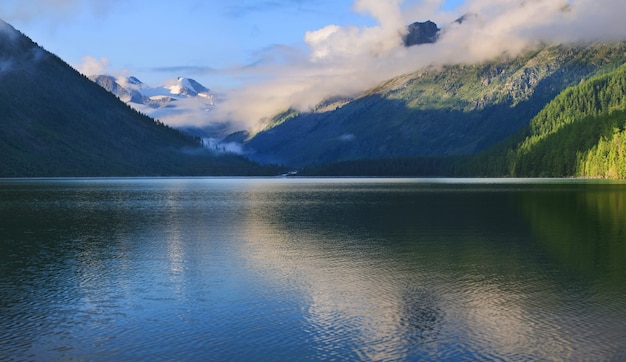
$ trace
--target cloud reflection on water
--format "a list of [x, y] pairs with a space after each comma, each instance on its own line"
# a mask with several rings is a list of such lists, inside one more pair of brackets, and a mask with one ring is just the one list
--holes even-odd
[[[585, 310], [584, 303], [569, 300], [572, 291], [558, 276], [559, 272], [550, 261], [535, 256], [534, 234], [523, 216], [528, 200], [538, 201], [537, 208], [543, 208], [548, 200], [515, 187], [507, 190], [487, 189], [463, 194], [464, 185], [451, 185], [443, 188], [414, 193], [397, 190], [390, 194], [369, 189], [305, 190], [251, 192], [242, 252], [274, 283], [297, 290], [307, 302], [304, 313], [317, 339], [326, 346], [328, 355], [356, 346], [355, 357], [375, 360], [433, 356], [448, 358], [531, 358], [556, 356], [567, 358], [586, 358], [611, 346], [592, 347], [588, 341], [588, 333], [576, 325], [589, 317], [562, 319], [568, 309]], [[602, 312], [589, 312], [602, 320]], [[443, 345], [456, 340], [459, 346]]]
[[200, 359], [209, 353], [216, 359], [247, 359], [266, 355], [278, 359], [553, 359], [586, 360], [623, 355], [626, 344], [624, 242], [623, 206], [626, 193], [623, 186], [586, 186], [582, 183], [502, 182], [443, 180], [388, 180], [194, 179], [172, 180], [35, 181], [13, 185], [7, 182], [0, 203], [2, 243], [5, 254], [0, 254], [1, 338], [0, 350], [24, 359], [45, 356], [61, 359], [129, 359], [139, 357]]

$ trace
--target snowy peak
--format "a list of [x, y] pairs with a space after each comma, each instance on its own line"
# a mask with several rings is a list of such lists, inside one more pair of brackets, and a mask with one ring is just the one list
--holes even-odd
[[178, 95], [184, 95], [194, 97], [199, 96], [207, 98], [210, 98], [210, 91], [205, 87], [196, 81], [190, 78], [179, 77], [174, 81], [170, 82], [164, 87], [170, 90], [171, 94]]
[[131, 92], [121, 85], [117, 78], [110, 75], [93, 75], [88, 78], [105, 89], [111, 93], [115, 94], [119, 98], [124, 102], [128, 102], [132, 100]]
[[167, 81], [161, 86], [151, 87], [142, 82], [137, 78], [133, 76], [127, 77], [116, 77], [109, 75], [95, 75], [88, 77], [93, 81], [112, 93], [116, 95], [125, 102], [128, 102], [145, 105], [152, 108], [162, 108], [168, 106], [170, 102], [183, 99], [200, 97], [204, 99], [204, 102], [213, 105], [213, 96], [208, 89], [198, 82], [190, 78], [180, 77], [174, 80]]
[[109, 75], [90, 76], [90, 79], [115, 95], [121, 100], [137, 110], [176, 128], [194, 127], [199, 124], [206, 124], [209, 117], [208, 113], [215, 109], [214, 96], [210, 90], [193, 79], [183, 77], [163, 82], [160, 86], [152, 87], [142, 82], [134, 76], [126, 77], [117, 77]]

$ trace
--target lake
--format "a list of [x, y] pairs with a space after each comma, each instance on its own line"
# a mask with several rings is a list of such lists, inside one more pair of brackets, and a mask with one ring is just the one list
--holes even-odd
[[104, 179], [0, 180], [0, 360], [232, 360], [371, 360], [376, 361], [439, 360], [626, 360], [626, 183], [586, 180], [446, 179], [167, 178], [163, 179]]

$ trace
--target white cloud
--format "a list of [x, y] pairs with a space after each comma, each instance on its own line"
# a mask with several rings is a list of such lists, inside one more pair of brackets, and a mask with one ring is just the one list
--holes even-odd
[[[454, 14], [440, 10], [445, 0], [354, 0], [352, 10], [376, 20], [373, 26], [360, 26], [331, 24], [302, 34], [304, 47], [276, 45], [267, 48], [258, 54], [259, 61], [250, 66], [211, 71], [213, 77], [225, 75], [238, 79], [243, 86], [228, 91], [224, 102], [220, 103], [207, 116], [192, 120], [194, 124], [235, 121], [242, 127], [259, 128], [262, 118], [271, 116], [291, 106], [301, 109], [307, 109], [329, 96], [358, 94], [384, 80], [431, 65], [480, 62], [506, 52], [514, 55], [538, 40], [563, 42], [626, 39], [626, 23], [622, 18], [626, 11], [626, 0], [469, 0]], [[20, 17], [35, 21], [41, 12], [56, 14], [52, 18], [59, 20], [80, 12], [88, 11], [99, 13], [108, 11], [111, 3], [98, 0], [1, 0], [0, 9], [5, 19]], [[443, 30], [440, 40], [435, 45], [424, 45], [406, 49], [402, 45], [402, 36], [409, 23], [433, 19]], [[108, 58], [87, 56], [76, 68], [85, 75], [110, 72]], [[452, 22], [465, 12], [479, 15], [462, 24]]]
[[[377, 20], [376, 26], [365, 27], [329, 25], [323, 28], [307, 32], [303, 38], [308, 47], [308, 57], [276, 67], [269, 64], [246, 70], [243, 74], [267, 80], [249, 84], [230, 93], [227, 101], [219, 105], [212, 116], [222, 119], [234, 119], [253, 129], [261, 125], [259, 120], [291, 107], [307, 109], [329, 96], [355, 94], [394, 76], [418, 70], [428, 65], [481, 62], [506, 52], [513, 55], [538, 41], [558, 41], [565, 42], [626, 39], [626, 23], [621, 19], [626, 12], [626, 2], [611, 0], [484, 0], [469, 0], [461, 11], [479, 14], [462, 24], [452, 22], [461, 15], [439, 12], [441, 0], [426, 0], [405, 6], [401, 0], [356, 0], [353, 9]], [[403, 29], [410, 23], [432, 19], [444, 28], [437, 44], [406, 48], [402, 46]]]
[[356, 0], [354, 4], [354, 9], [359, 12], [370, 15], [384, 28], [394, 28], [398, 29], [402, 27], [401, 23], [403, 20], [402, 12], [400, 6], [404, 0]]
[[399, 6], [402, 0], [357, 0], [353, 6], [356, 11], [369, 15], [378, 21], [378, 25], [371, 27], [360, 27], [352, 26], [342, 27], [335, 25], [330, 25], [318, 30], [307, 32], [304, 39], [311, 51], [311, 61], [318, 61], [352, 60], [357, 57], [367, 56], [374, 57], [384, 57], [392, 50], [402, 44], [401, 35], [406, 34], [406, 27]]
[[107, 69], [109, 66], [109, 61], [106, 57], [102, 57], [98, 59], [92, 56], [84, 56], [80, 64], [74, 66], [74, 68], [84, 75], [88, 76], [102, 74], [106, 73]]

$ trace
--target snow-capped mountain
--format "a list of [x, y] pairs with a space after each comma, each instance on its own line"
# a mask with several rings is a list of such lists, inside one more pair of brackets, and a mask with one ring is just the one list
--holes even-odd
[[170, 83], [165, 86], [173, 94], [190, 96], [193, 97], [198, 96], [206, 98], [212, 98], [213, 97], [208, 89], [196, 81], [189, 78], [179, 77], [174, 83]]
[[182, 77], [166, 81], [161, 85], [152, 88], [135, 77], [117, 77], [109, 75], [94, 75], [89, 78], [112, 93], [135, 109], [175, 128], [189, 129], [198, 128], [208, 124], [209, 112], [215, 108], [214, 94], [207, 88], [193, 79]]
[[[132, 87], [127, 86], [123, 85], [119, 82], [117, 78], [109, 75], [98, 75], [89, 77], [93, 81], [104, 88], [108, 91], [114, 94], [123, 101], [126, 102], [142, 103], [143, 95]], [[137, 82], [139, 84], [144, 84], [140, 82], [140, 81], [133, 77], [129, 77], [125, 83]]]

